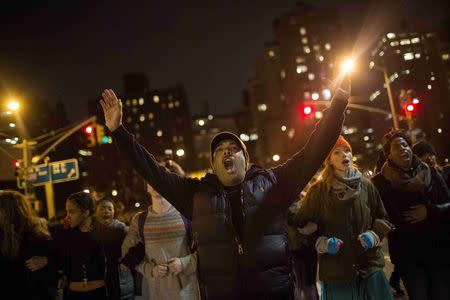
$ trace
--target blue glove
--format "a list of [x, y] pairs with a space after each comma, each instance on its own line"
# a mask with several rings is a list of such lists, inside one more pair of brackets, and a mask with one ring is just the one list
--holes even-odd
[[363, 246], [365, 251], [366, 251], [374, 247], [375, 245], [375, 239], [373, 235], [369, 232], [364, 232], [358, 236], [358, 238]]
[[338, 253], [340, 249], [340, 248], [343, 244], [343, 241], [335, 237], [334, 237], [327, 239], [328, 247], [328, 253], [333, 255]]

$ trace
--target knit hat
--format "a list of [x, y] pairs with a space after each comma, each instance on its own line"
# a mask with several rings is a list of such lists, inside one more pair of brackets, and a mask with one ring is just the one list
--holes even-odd
[[225, 140], [231, 140], [235, 142], [241, 149], [244, 153], [245, 158], [248, 163], [249, 159], [249, 155], [246, 147], [242, 140], [237, 136], [234, 134], [230, 132], [222, 132], [220, 133], [219, 133], [212, 139], [210, 147], [210, 149], [211, 163], [212, 165], [214, 152], [216, 148], [220, 143], [221, 142]]
[[327, 158], [328, 160], [331, 156], [331, 155], [336, 148], [341, 147], [346, 148], [350, 150], [350, 152], [352, 152], [352, 148], [351, 146], [345, 138], [341, 135], [340, 135], [337, 141], [329, 153], [328, 157]]
[[418, 157], [422, 157], [423, 155], [428, 154], [436, 155], [436, 153], [434, 147], [429, 143], [424, 140], [423, 140], [413, 145], [412, 149], [413, 153], [417, 155]]

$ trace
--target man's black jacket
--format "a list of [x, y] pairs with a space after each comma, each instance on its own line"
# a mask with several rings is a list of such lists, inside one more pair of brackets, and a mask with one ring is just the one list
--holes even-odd
[[208, 299], [236, 299], [250, 296], [254, 298], [261, 297], [278, 298], [291, 293], [290, 265], [286, 241], [286, 222], [285, 213], [291, 204], [320, 167], [334, 145], [341, 131], [347, 100], [334, 100], [322, 119], [317, 125], [304, 148], [283, 164], [268, 170], [252, 165], [247, 172], [244, 181], [240, 186], [244, 221], [242, 237], [237, 234], [232, 223], [231, 210], [224, 187], [215, 174], [207, 174], [202, 180], [181, 177], [162, 168], [152, 155], [122, 126], [112, 133], [122, 155], [126, 158], [147, 182], [176, 208], [179, 212], [192, 221], [193, 238], [197, 245], [199, 278]]

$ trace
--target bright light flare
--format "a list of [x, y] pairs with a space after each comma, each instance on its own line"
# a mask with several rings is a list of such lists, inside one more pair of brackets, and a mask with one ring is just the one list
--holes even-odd
[[12, 111], [17, 111], [19, 109], [20, 105], [18, 101], [14, 100], [10, 100], [7, 105], [8, 109]]
[[354, 69], [355, 63], [353, 59], [347, 59], [342, 62], [341, 69], [342, 73], [346, 74], [351, 72]]

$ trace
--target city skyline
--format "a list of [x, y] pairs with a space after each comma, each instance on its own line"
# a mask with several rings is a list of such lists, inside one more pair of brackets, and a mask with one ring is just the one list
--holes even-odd
[[[185, 86], [192, 114], [203, 114], [206, 101], [214, 114], [233, 113], [240, 105], [242, 91], [251, 75], [255, 60], [264, 51], [264, 43], [273, 39], [272, 22], [295, 6], [296, 1], [278, 1], [276, 6], [270, 1], [259, 1], [258, 5], [244, 4], [225, 5], [198, 2], [188, 5], [172, 1], [163, 4], [151, 3], [124, 7], [114, 2], [107, 5], [101, 2], [68, 2], [64, 5], [48, 1], [24, 7], [10, 3], [2, 12], [2, 20], [8, 25], [3, 27], [1, 70], [0, 95], [3, 100], [10, 93], [29, 102], [46, 99], [52, 102], [62, 101], [70, 113], [70, 120], [77, 120], [87, 115], [84, 106], [78, 104], [98, 96], [103, 88], [111, 87], [123, 93], [122, 74], [129, 72], [144, 72], [148, 75], [151, 89], [157, 89], [181, 83]], [[352, 36], [358, 33], [358, 28], [365, 23], [364, 16], [370, 16], [370, 3], [357, 1], [301, 1], [320, 7], [336, 6], [346, 34]], [[440, 23], [439, 13], [443, 11], [444, 1], [437, 1], [434, 6], [419, 11], [419, 1], [404, 1], [404, 5], [418, 16], [434, 15], [434, 23]], [[431, 22], [425, 18], [418, 18], [417, 23]], [[108, 15], [116, 21], [110, 22]]]

